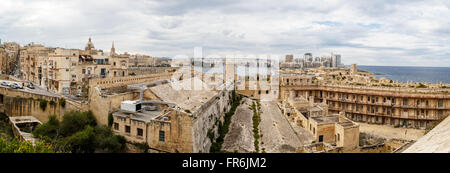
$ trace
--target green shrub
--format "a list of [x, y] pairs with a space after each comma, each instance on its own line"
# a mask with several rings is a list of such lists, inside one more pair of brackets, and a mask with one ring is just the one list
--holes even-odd
[[40, 141], [36, 141], [34, 146], [31, 142], [28, 142], [15, 139], [9, 141], [4, 138], [0, 138], [0, 153], [54, 153], [54, 152], [51, 145], [46, 144]]
[[40, 105], [41, 110], [44, 111], [46, 110], [47, 104], [47, 100], [41, 99], [39, 99]]
[[74, 111], [70, 111], [64, 115], [63, 119], [61, 123], [61, 134], [65, 136], [70, 136], [75, 133], [82, 130], [87, 126], [95, 127], [97, 124], [96, 120], [92, 112], [90, 111], [84, 112]]
[[9, 118], [5, 113], [1, 112], [0, 115], [0, 121], [7, 122], [8, 122]]
[[63, 108], [65, 108], [66, 102], [67, 101], [63, 98], [60, 98], [58, 101], [60, 106]]
[[95, 135], [94, 128], [88, 125], [86, 128], [73, 134], [73, 135], [67, 138], [66, 139], [66, 143], [70, 145], [71, 152], [74, 153], [93, 153], [95, 150]]
[[261, 116], [260, 118], [261, 110], [261, 105], [259, 101], [260, 100], [257, 100], [255, 105], [255, 103], [254, 101], [252, 105], [253, 115], [252, 119], [253, 121], [253, 125], [254, 141], [255, 151], [258, 152], [259, 152], [259, 140], [262, 136], [262, 134], [259, 134], [259, 128], [258, 128], [261, 121]]
[[109, 113], [108, 116], [108, 126], [111, 127], [112, 127], [112, 125], [114, 121], [114, 119], [112, 113]]
[[113, 152], [115, 153], [124, 151], [126, 140], [123, 136], [118, 135], [114, 135], [110, 127], [106, 126], [96, 126], [94, 130], [96, 135], [95, 136], [95, 144], [96, 148], [103, 150], [106, 152]]
[[231, 122], [231, 118], [234, 114], [237, 107], [240, 105], [242, 97], [241, 96], [236, 94], [234, 90], [233, 89], [232, 94], [230, 99], [231, 101], [231, 107], [229, 111], [230, 112], [225, 113], [223, 125], [222, 123], [219, 123], [218, 128], [219, 135], [216, 140], [217, 141], [213, 142], [210, 148], [210, 152], [212, 153], [225, 152], [221, 150], [225, 135], [227, 134], [229, 130], [229, 126]]
[[125, 148], [126, 140], [123, 136], [115, 135], [109, 126], [98, 126], [92, 111], [82, 112], [76, 111], [72, 111], [65, 114], [61, 122], [57, 120], [56, 115], [49, 116], [49, 121], [41, 125], [37, 126], [33, 132], [33, 135], [50, 144], [53, 146], [55, 151], [61, 152], [90, 153], [97, 151], [106, 152], [122, 152]]
[[49, 105], [54, 106], [56, 105], [56, 102], [52, 100], [49, 102]]
[[35, 137], [47, 137], [51, 139], [54, 139], [58, 135], [60, 127], [60, 124], [55, 115], [50, 115], [49, 118], [49, 120], [45, 123], [36, 127], [32, 132]]

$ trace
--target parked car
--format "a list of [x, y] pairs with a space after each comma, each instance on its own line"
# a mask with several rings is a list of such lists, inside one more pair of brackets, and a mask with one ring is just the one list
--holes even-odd
[[26, 86], [30, 89], [35, 89], [34, 84], [32, 83], [30, 83]]
[[3, 86], [9, 86], [9, 83], [5, 81], [4, 81], [0, 84]]
[[9, 86], [14, 89], [19, 89], [17, 88], [22, 89], [23, 89], [23, 86], [22, 85], [17, 83], [14, 83]]

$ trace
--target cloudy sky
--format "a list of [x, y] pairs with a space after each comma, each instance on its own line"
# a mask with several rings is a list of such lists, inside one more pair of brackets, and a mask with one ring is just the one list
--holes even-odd
[[119, 52], [145, 53], [150, 55], [170, 57], [181, 54], [192, 56], [194, 47], [202, 46], [205, 54], [216, 54], [224, 56], [228, 54], [293, 54], [300, 55], [310, 51], [314, 56], [329, 55], [331, 52], [341, 54], [345, 64], [353, 63], [371, 65], [450, 66], [450, 0], [429, 0], [425, 1], [405, 0], [374, 0], [370, 2], [355, 0], [308, 1], [288, 0], [280, 2], [271, 0], [247, 0], [243, 1], [229, 0], [169, 0], [153, 1], [135, 0], [131, 1], [111, 0], [67, 0], [63, 1], [49, 0], [1, 0], [0, 11], [0, 38], [4, 41], [13, 41], [23, 44], [33, 42], [55, 47], [77, 48], [82, 49], [90, 36], [97, 48], [109, 51], [113, 40]]

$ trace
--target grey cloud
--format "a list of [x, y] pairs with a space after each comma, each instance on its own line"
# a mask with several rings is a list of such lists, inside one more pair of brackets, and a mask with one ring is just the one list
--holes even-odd
[[[0, 39], [10, 41], [16, 41], [22, 44], [31, 42], [44, 43], [50, 46], [82, 48], [89, 36], [93, 37], [95, 47], [108, 50], [112, 41], [116, 41], [116, 49], [126, 51], [140, 53], [148, 53], [154, 56], [173, 56], [177, 54], [191, 54], [194, 46], [203, 46], [204, 50], [217, 54], [224, 52], [239, 52], [252, 54], [265, 53], [288, 53], [321, 52], [326, 53], [332, 51], [343, 54], [346, 63], [377, 63], [413, 65], [441, 62], [435, 65], [450, 65], [449, 47], [450, 23], [447, 19], [450, 13], [448, 0], [421, 1], [400, 0], [394, 1], [383, 0], [367, 1], [301, 1], [291, 0], [278, 2], [266, 0], [259, 1], [215, 0], [177, 0], [157, 1], [139, 0], [135, 1], [115, 0], [87, 1], [80, 0], [64, 1], [43, 0], [37, 1], [15, 0], [3, 0], [0, 9]], [[385, 38], [372, 37], [376, 34], [389, 34]], [[433, 7], [448, 7], [437, 13]], [[399, 40], [386, 39], [389, 35], [398, 36]], [[408, 62], [407, 58], [415, 60]], [[367, 44], [360, 40], [367, 40]], [[390, 44], [393, 40], [396, 44]]]

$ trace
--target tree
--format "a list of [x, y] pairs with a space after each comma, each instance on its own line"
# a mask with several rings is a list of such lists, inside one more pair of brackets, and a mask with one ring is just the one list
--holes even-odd
[[61, 98], [57, 101], [59, 101], [59, 105], [63, 108], [65, 108], [66, 102], [64, 98]]
[[93, 153], [95, 150], [94, 139], [95, 141], [95, 135], [94, 128], [88, 125], [89, 126], [86, 126], [84, 130], [76, 132], [71, 136], [67, 138], [66, 137], [66, 141], [70, 146], [72, 153]]
[[50, 144], [53, 146], [55, 151], [63, 152], [86, 153], [91, 153], [96, 151], [105, 152], [121, 152], [125, 149], [126, 140], [123, 136], [115, 135], [109, 126], [98, 126], [95, 117], [91, 111], [84, 112], [72, 111], [65, 114], [61, 122], [57, 120], [56, 115], [49, 116], [49, 121], [41, 125], [37, 126], [33, 132], [33, 135]]
[[61, 134], [65, 136], [65, 137], [70, 136], [75, 133], [82, 130], [87, 126], [95, 127], [97, 124], [96, 120], [92, 112], [90, 111], [85, 112], [73, 111], [69, 111], [71, 112], [65, 114], [61, 123]]
[[0, 153], [54, 153], [54, 152], [51, 145], [46, 144], [40, 141], [36, 141], [34, 146], [31, 142], [26, 141], [22, 141], [15, 139], [11, 140], [13, 141], [8, 141], [4, 138], [0, 138]]
[[115, 153], [123, 151], [125, 147], [126, 139], [122, 136], [118, 135], [114, 135], [110, 127], [106, 126], [96, 126], [94, 130], [96, 135], [95, 138], [95, 146], [99, 149], [103, 150], [105, 152], [113, 152]]
[[111, 127], [113, 123], [114, 119], [112, 113], [109, 113], [108, 116], [108, 126]]
[[56, 117], [56, 115], [50, 115], [49, 118], [49, 120], [45, 123], [36, 127], [32, 132], [35, 137], [47, 137], [51, 139], [55, 139], [58, 136], [60, 128], [60, 124]]

